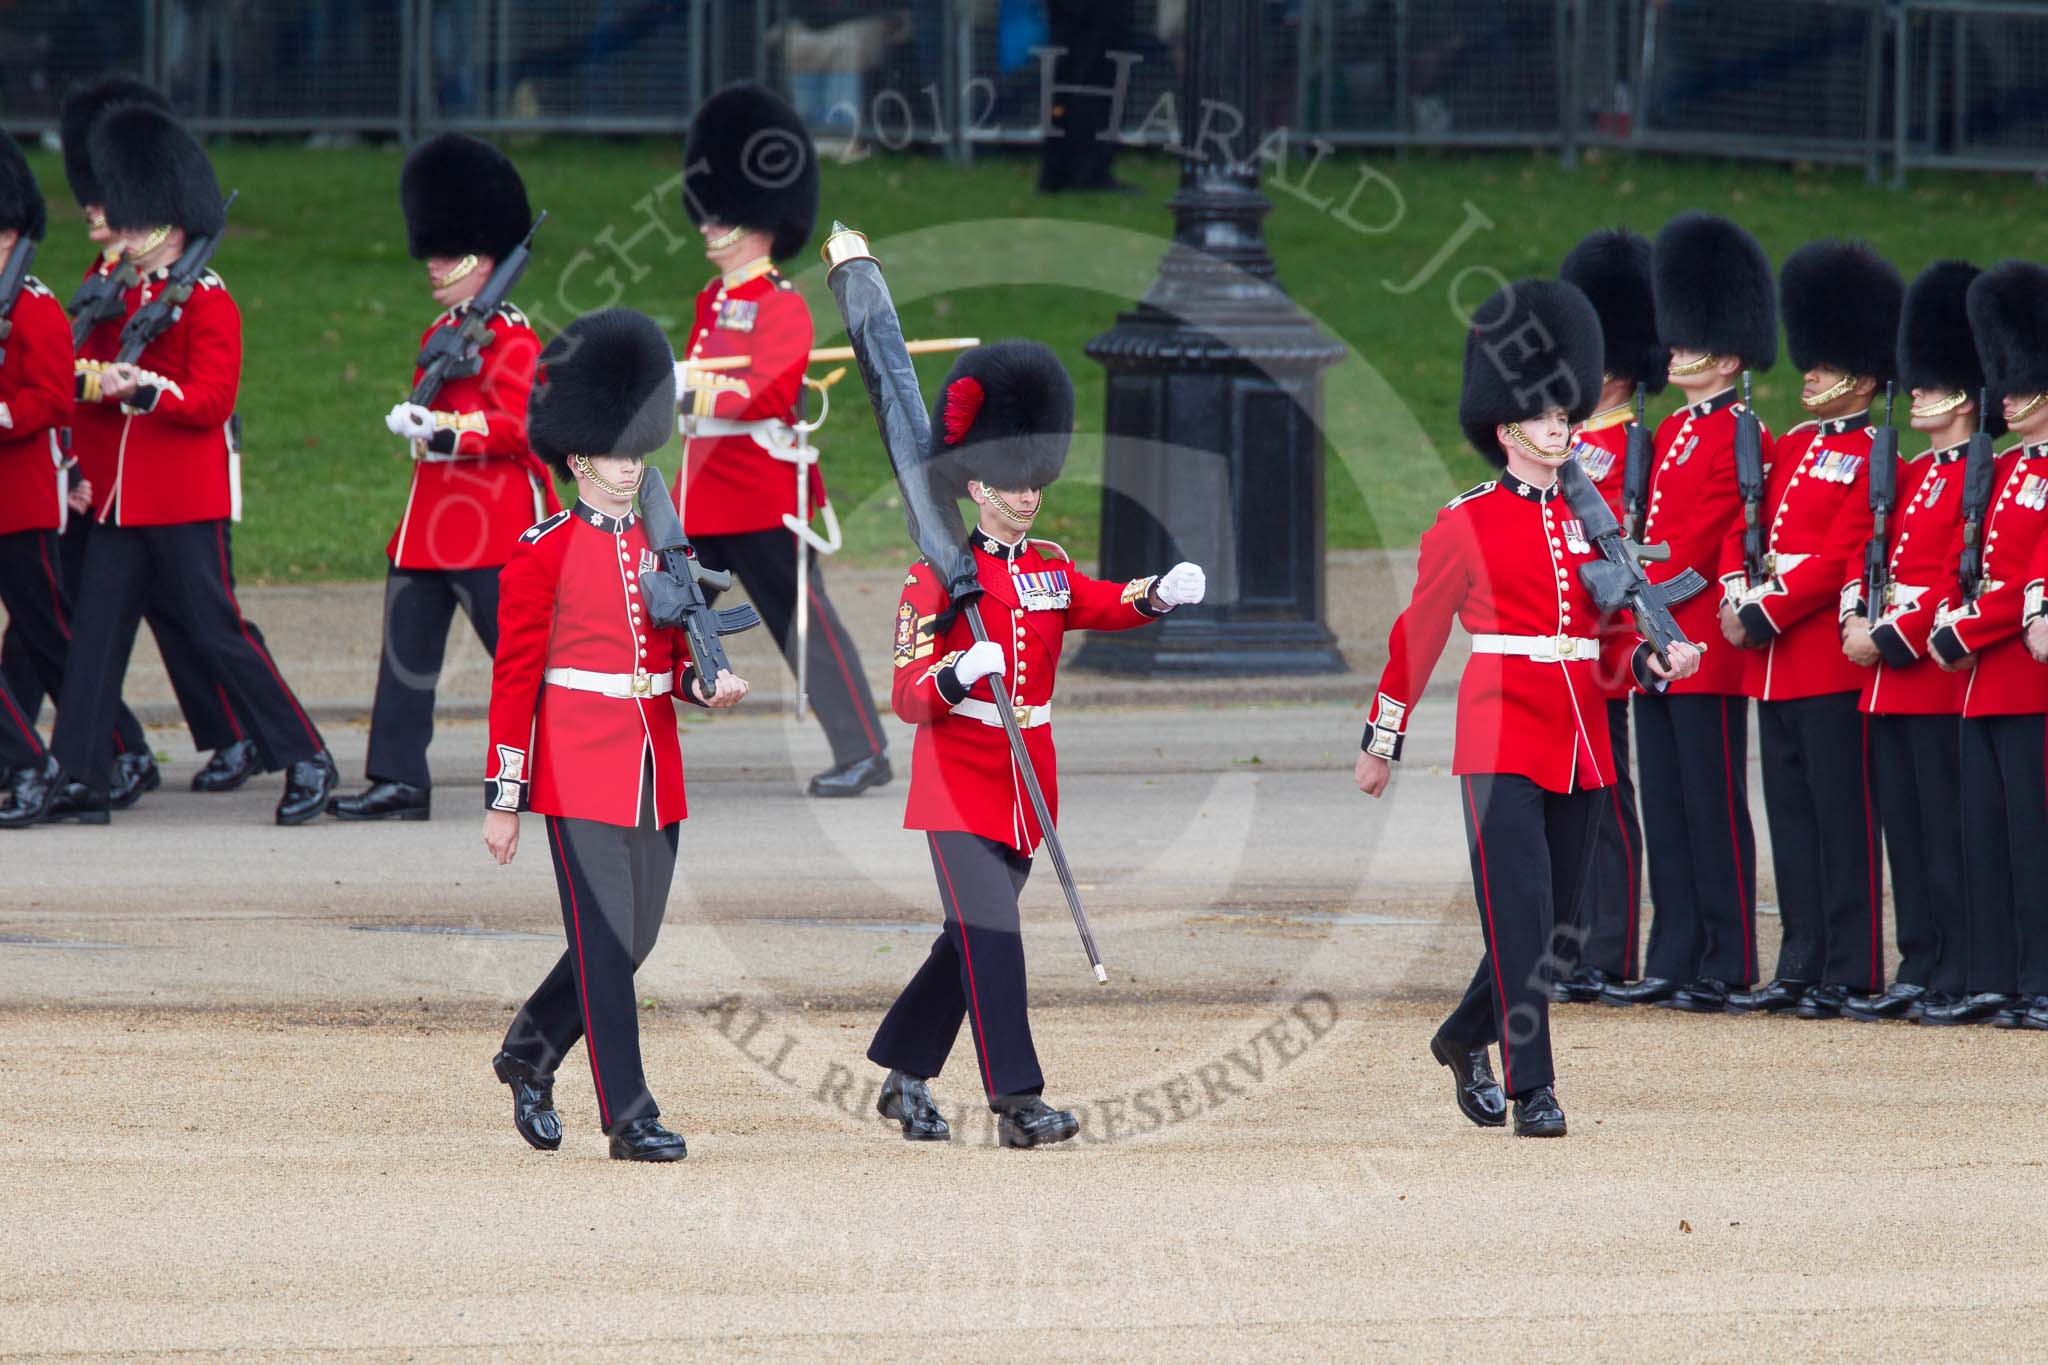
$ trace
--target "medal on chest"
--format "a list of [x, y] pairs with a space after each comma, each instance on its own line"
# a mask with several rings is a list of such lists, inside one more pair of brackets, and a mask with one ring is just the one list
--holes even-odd
[[1071, 593], [1066, 573], [1061, 570], [1014, 574], [1012, 580], [1017, 590], [1020, 607], [1028, 611], [1063, 610], [1069, 606]]
[[1585, 536], [1582, 520], [1569, 518], [1562, 523], [1563, 536], [1568, 549], [1575, 554], [1590, 554], [1591, 547]]
[[1597, 483], [1605, 479], [1614, 467], [1615, 459], [1613, 452], [1603, 447], [1580, 441], [1576, 448], [1576, 457], [1590, 480]]
[[753, 300], [740, 300], [727, 298], [719, 306], [715, 326], [719, 329], [747, 333], [753, 331], [758, 311], [758, 302]]
[[2048, 479], [2040, 475], [2029, 473], [2015, 497], [2016, 504], [2028, 510], [2041, 511], [2048, 507]]

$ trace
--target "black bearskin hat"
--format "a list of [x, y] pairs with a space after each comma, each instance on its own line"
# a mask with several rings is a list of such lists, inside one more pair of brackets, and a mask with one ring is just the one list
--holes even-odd
[[[1970, 325], [1968, 295], [1971, 284], [1982, 273], [1977, 266], [1962, 260], [1942, 260], [1928, 267], [1909, 285], [1904, 296], [1898, 342], [1897, 371], [1904, 388], [1967, 393], [1973, 401], [1981, 399], [1987, 381]], [[1986, 414], [1986, 429], [1997, 435], [2004, 430], [2002, 411], [1994, 400]]]
[[445, 132], [425, 140], [408, 155], [401, 173], [400, 200], [407, 227], [409, 254], [415, 259], [461, 257], [472, 253], [501, 261], [515, 249], [531, 227], [533, 218], [523, 181], [513, 163], [492, 145], [463, 133]]
[[1852, 377], [1873, 377], [1881, 385], [1895, 378], [1898, 328], [1905, 287], [1898, 271], [1864, 244], [1825, 239], [1808, 243], [1787, 256], [1780, 270], [1780, 296], [1792, 364], [1803, 371], [1819, 367], [1834, 368]]
[[1559, 269], [1560, 278], [1585, 293], [1600, 319], [1605, 345], [1605, 373], [1656, 394], [1668, 385], [1669, 349], [1659, 341], [1651, 279], [1652, 248], [1648, 240], [1623, 228], [1597, 230], [1576, 244]]
[[1557, 281], [1524, 278], [1496, 292], [1477, 308], [1466, 341], [1459, 422], [1472, 446], [1497, 467], [1506, 462], [1494, 429], [1499, 425], [1533, 419], [1553, 407], [1563, 407], [1573, 423], [1593, 412], [1602, 388], [1604, 346], [1600, 318], [1588, 298], [1575, 286]]
[[20, 147], [10, 135], [0, 131], [0, 230], [16, 230], [26, 239], [39, 242], [45, 234], [47, 219], [44, 197]]
[[194, 137], [168, 113], [148, 106], [130, 105], [110, 110], [94, 124], [88, 140], [91, 164], [104, 190], [107, 222], [115, 230], [130, 231], [168, 225], [184, 229], [191, 236], [213, 236], [224, 230], [226, 219], [220, 189], [208, 157]]
[[171, 105], [163, 93], [147, 83], [129, 77], [110, 77], [93, 83], [74, 86], [64, 97], [60, 117], [60, 135], [65, 176], [76, 201], [81, 205], [104, 205], [106, 194], [94, 170], [89, 151], [89, 132], [101, 114], [118, 105], [139, 104], [171, 114]]
[[1041, 488], [1058, 479], [1068, 451], [1075, 417], [1075, 400], [1071, 379], [1054, 353], [1042, 343], [1012, 340], [978, 346], [964, 353], [950, 369], [930, 420], [935, 487], [956, 497], [964, 495], [969, 478], [1001, 490]]
[[1972, 333], [1994, 402], [2003, 396], [2027, 396], [2048, 391], [2048, 270], [2027, 260], [2009, 260], [1980, 275], [1967, 289], [1967, 309]]
[[673, 434], [676, 404], [674, 357], [666, 336], [652, 319], [634, 310], [618, 308], [588, 313], [573, 321], [541, 351], [528, 411], [529, 447], [566, 479], [573, 455], [645, 456], [661, 449]]
[[771, 255], [779, 261], [799, 253], [811, 233], [820, 203], [819, 170], [815, 146], [801, 118], [789, 104], [761, 85], [744, 83], [727, 87], [708, 98], [693, 117], [684, 146], [683, 202], [693, 224], [709, 221], [767, 232], [772, 238]]
[[1694, 211], [1678, 215], [1660, 232], [1653, 249], [1653, 289], [1660, 340], [1672, 349], [1690, 349], [1738, 359], [1749, 369], [1768, 369], [1776, 364], [1778, 349], [1776, 294], [1770, 263], [1760, 244], [1745, 230], [1720, 216]]

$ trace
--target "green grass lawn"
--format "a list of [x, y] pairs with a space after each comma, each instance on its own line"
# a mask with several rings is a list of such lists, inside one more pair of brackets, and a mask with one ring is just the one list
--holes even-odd
[[[1411, 543], [1439, 504], [1486, 473], [1455, 427], [1462, 328], [1454, 303], [1473, 308], [1501, 274], [1548, 274], [1582, 232], [1619, 221], [1651, 234], [1674, 212], [1696, 206], [1730, 214], [1756, 231], [1775, 260], [1815, 235], [1865, 236], [1909, 275], [1938, 257], [2042, 256], [2044, 192], [2026, 177], [1921, 174], [1905, 195], [1864, 185], [1859, 171], [1605, 157], [1567, 173], [1549, 157], [1499, 156], [1327, 157], [1305, 181], [1298, 161], [1285, 184], [1269, 182], [1268, 236], [1288, 291], [1350, 351], [1326, 382], [1328, 545], [1339, 548]], [[245, 310], [246, 509], [237, 568], [250, 582], [375, 577], [407, 488], [408, 468], [381, 419], [407, 389], [418, 335], [435, 310], [404, 247], [395, 148], [316, 152], [283, 143], [216, 145], [221, 183], [243, 191], [217, 264]], [[1103, 380], [1081, 349], [1144, 289], [1165, 243], [1176, 167], [1163, 157], [1126, 157], [1119, 170], [1141, 193], [1044, 199], [1033, 191], [1033, 160], [989, 156], [967, 171], [929, 157], [906, 155], [825, 167], [823, 210], [868, 232], [894, 286], [908, 335], [1030, 336], [1065, 357], [1078, 386], [1080, 435], [1040, 528], [1090, 562], [1096, 542]], [[673, 141], [549, 140], [511, 144], [536, 206], [552, 212], [517, 300], [548, 329], [587, 309], [620, 302], [654, 314], [680, 343], [692, 296], [707, 276], [670, 183], [680, 167]], [[892, 562], [909, 554], [887, 469], [857, 378], [848, 375], [818, 441], [855, 561]], [[53, 155], [33, 156], [56, 216], [37, 273], [66, 293], [90, 254]], [[814, 254], [789, 265], [811, 299], [821, 344], [843, 338]], [[1758, 380], [1758, 403], [1775, 428], [1797, 420], [1790, 362]], [[919, 364], [928, 393], [951, 360], [939, 355]]]

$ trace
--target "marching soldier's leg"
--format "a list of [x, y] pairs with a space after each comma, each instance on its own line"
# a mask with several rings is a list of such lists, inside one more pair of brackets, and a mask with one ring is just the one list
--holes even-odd
[[1771, 836], [1781, 927], [1781, 942], [1774, 980], [1805, 988], [1821, 981], [1826, 947], [1826, 922], [1822, 912], [1822, 843], [1809, 764], [1813, 757], [1802, 744], [1801, 701], [1759, 702], [1757, 714], [1765, 812]]
[[[810, 621], [806, 678], [812, 706], [833, 750], [833, 768], [812, 782], [812, 795], [853, 795], [889, 780], [888, 764], [871, 762], [882, 757], [886, 741], [853, 643], [826, 596], [816, 555], [812, 552], [809, 573]], [[721, 557], [738, 576], [795, 674], [796, 539], [784, 529], [716, 536]]]
[[[62, 576], [58, 533], [33, 530], [0, 537], [0, 604], [7, 612], [6, 660], [0, 667], [21, 711], [33, 722], [45, 696], [59, 698], [71, 647], [72, 600]], [[115, 793], [116, 809], [128, 804], [159, 782], [153, 755], [136, 717], [118, 698], [115, 704], [113, 748], [116, 763], [124, 769], [125, 789]]]
[[[445, 573], [437, 570], [406, 570], [393, 567], [387, 571], [383, 636], [365, 771], [371, 784], [401, 784], [419, 791], [420, 798], [389, 814], [422, 819], [427, 815], [426, 792], [432, 782], [426, 754], [433, 732], [436, 692], [457, 600]], [[337, 801], [335, 813], [348, 818], [384, 818], [385, 811], [353, 813], [344, 808], [354, 797]]]
[[209, 752], [227, 747], [250, 737], [235, 718], [225, 685], [214, 675], [203, 654], [180, 622], [175, 604], [176, 590], [171, 584], [161, 582], [153, 588], [144, 618], [152, 633], [176, 699], [197, 752]]
[[1030, 1032], [1025, 965], [1011, 851], [993, 841], [967, 833], [947, 831], [928, 834], [946, 918], [946, 932], [954, 938], [970, 1035], [987, 1096], [992, 1104], [1043, 1091], [1044, 1082]]
[[1674, 698], [1689, 719], [1680, 721], [1681, 744], [1690, 748], [1684, 767], [1688, 814], [1704, 933], [1700, 977], [1744, 987], [1756, 981], [1755, 886], [1756, 853], [1747, 792], [1747, 700], [1737, 695]]
[[934, 941], [927, 957], [882, 1020], [866, 1054], [870, 1061], [920, 1081], [937, 1077], [952, 1049], [968, 1005], [956, 941], [950, 922]]
[[2000, 717], [1997, 722], [1997, 740], [2004, 779], [2003, 794], [2012, 872], [2014, 924], [2017, 953], [2016, 992], [2027, 1009], [2026, 1025], [2048, 1030], [2048, 889], [2048, 815], [2048, 749], [2048, 716], [2033, 714]]
[[[1821, 905], [1826, 927], [1826, 946], [1821, 980], [1845, 996], [1882, 990], [1884, 969], [1881, 843], [1871, 782], [1867, 718], [1858, 711], [1854, 692], [1814, 697], [1800, 704], [1806, 768], [1811, 787], [1810, 801], [1820, 832]], [[1826, 1014], [1826, 1002], [1815, 1001], [1812, 1012]]]
[[1995, 736], [1995, 717], [1960, 721], [1959, 749], [1967, 952], [1967, 995], [1952, 1005], [1923, 1009], [1919, 1022], [1932, 1025], [1984, 1022], [2013, 1007], [2018, 983], [2018, 950], [2014, 918], [2012, 868], [2005, 811], [2005, 795]]
[[1616, 1004], [1667, 998], [1678, 985], [1696, 974], [1703, 940], [1677, 728], [1676, 698], [1641, 694], [1633, 699], [1637, 749], [1645, 779], [1641, 789], [1641, 826], [1653, 912], [1641, 985], [1607, 991], [1602, 997]]
[[152, 527], [141, 532], [150, 540], [153, 572], [174, 588], [175, 617], [227, 688], [237, 716], [251, 726], [260, 747], [289, 770], [286, 793], [277, 810], [278, 823], [293, 824], [316, 818], [324, 809], [336, 779], [333, 762], [318, 731], [261, 642], [241, 614], [233, 593], [227, 558], [225, 520]]
[[492, 566], [466, 570], [449, 571], [450, 586], [486, 653], [495, 656], [498, 634], [499, 567]]
[[568, 951], [602, 1128], [609, 1134], [639, 1119], [656, 1117], [659, 1112], [647, 1088], [640, 1055], [636, 996], [633, 989], [634, 905], [629, 840], [635, 831], [621, 826], [550, 816], [546, 822], [569, 947]]
[[43, 768], [47, 755], [39, 735], [30, 719], [16, 700], [4, 677], [0, 675], [0, 777], [11, 779], [15, 773], [39, 771]]
[[[1633, 978], [1639, 970], [1640, 938], [1639, 926], [1643, 875], [1644, 854], [1637, 793], [1633, 779], [1630, 749], [1629, 702], [1617, 698], [1607, 702], [1616, 781], [1608, 795], [1613, 817], [1612, 829], [1624, 848], [1625, 893], [1615, 927], [1621, 930], [1622, 955], [1618, 975], [1625, 979]], [[1610, 875], [1611, 869], [1605, 869], [1600, 875]]]
[[[1908, 717], [1913, 776], [1920, 805], [1918, 827], [1923, 843], [1921, 904], [1935, 952], [1924, 981], [1930, 993], [1957, 998], [1968, 990], [1968, 944], [1966, 879], [1962, 843], [1962, 797], [1959, 750], [1959, 720], [1950, 714]], [[1895, 896], [1900, 882], [1894, 873]]]
[[82, 597], [73, 625], [71, 651], [50, 749], [56, 772], [25, 800], [18, 786], [16, 804], [0, 823], [29, 824], [41, 819], [74, 814], [87, 822], [104, 823], [108, 818], [108, 784], [112, 761], [112, 718], [140, 623], [153, 566], [145, 531], [102, 526], [91, 537], [86, 554], [84, 580], [92, 589]]
[[[1941, 951], [1941, 936], [1932, 897], [1938, 884], [1930, 881], [1936, 820], [1955, 821], [1955, 773], [1949, 772], [1945, 807], [1934, 804], [1938, 794], [1920, 792], [1914, 726], [1926, 717], [1899, 715], [1874, 715], [1869, 718], [1872, 784], [1891, 876], [1897, 941], [1901, 959], [1896, 978], [1899, 983], [1930, 988]], [[1950, 867], [1947, 874], [1955, 877], [1940, 894], [1961, 902], [1960, 868]], [[1956, 723], [1952, 717], [1937, 717], [1951, 731]]]
[[[1473, 880], [1489, 973], [1496, 1033], [1501, 1051], [1503, 1089], [1510, 1098], [1521, 1099], [1554, 1083], [1548, 1022], [1549, 948], [1554, 922], [1552, 864], [1546, 821], [1546, 793], [1529, 780], [1515, 775], [1473, 774], [1460, 779]], [[1444, 1037], [1471, 1047], [1479, 1044], [1473, 995], [1484, 986], [1476, 976], [1464, 999], [1439, 1030]]]

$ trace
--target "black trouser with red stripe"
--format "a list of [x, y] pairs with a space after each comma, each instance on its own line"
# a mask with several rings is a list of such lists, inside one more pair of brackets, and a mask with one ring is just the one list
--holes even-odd
[[1968, 968], [1958, 719], [1953, 715], [1880, 715], [1869, 717], [1873, 782], [1893, 891], [1897, 941], [1901, 957], [1896, 980], [1947, 995], [1959, 995], [1968, 988]]
[[209, 663], [268, 760], [283, 767], [313, 757], [325, 748], [323, 740], [252, 627], [242, 618], [234, 594], [225, 519], [160, 526], [96, 525], [88, 544], [82, 592], [73, 623], [72, 651], [50, 749], [68, 775], [94, 786], [105, 782], [111, 760], [110, 725], [141, 620], [153, 595]]
[[1642, 825], [1650, 891], [1655, 911], [1648, 941], [1644, 975], [1681, 981], [1709, 978], [1745, 988], [1756, 981], [1755, 904], [1756, 853], [1747, 792], [1747, 699], [1711, 694], [1639, 695], [1633, 698]]
[[367, 779], [431, 786], [427, 754], [433, 731], [436, 692], [454, 613], [460, 606], [487, 652], [494, 656], [497, 642], [498, 566], [461, 570], [388, 570], [383, 639], [366, 762]]
[[1573, 931], [1560, 939], [1560, 955], [1575, 967], [1601, 970], [1618, 979], [1632, 978], [1638, 969], [1640, 900], [1643, 866], [1642, 842], [1635, 787], [1631, 777], [1628, 701], [1612, 698], [1606, 702], [1616, 783], [1601, 792], [1601, 809], [1595, 827], [1592, 860], [1569, 919]]
[[1758, 724], [1764, 800], [1770, 832], [1782, 934], [1776, 977], [1788, 981], [1823, 983], [1861, 993], [1882, 990], [1884, 972], [1881, 841], [1870, 776], [1867, 718], [1859, 711], [1854, 691], [1758, 704]]
[[652, 951], [661, 926], [678, 850], [679, 821], [655, 827], [650, 778], [637, 828], [548, 815], [545, 819], [569, 947], [515, 1017], [504, 1042], [504, 1050], [542, 1074], [551, 1074], [580, 1037], [586, 1040], [601, 1126], [608, 1132], [635, 1119], [656, 1117], [659, 1112], [646, 1083], [640, 1052], [634, 972]]
[[[835, 767], [884, 752], [886, 742], [856, 648], [825, 592], [817, 554], [806, 545], [810, 610], [806, 683], [810, 701], [831, 745]], [[753, 532], [692, 537], [692, 543], [705, 567], [735, 574], [781, 649], [787, 663], [795, 668], [796, 536], [781, 527]]]
[[[8, 617], [5, 645], [0, 651], [0, 679], [12, 690], [14, 707], [32, 728], [44, 696], [60, 697], [71, 644], [72, 599], [60, 564], [59, 537], [53, 530], [19, 532], [0, 536], [0, 603]], [[148, 752], [147, 741], [135, 716], [117, 697], [111, 750], [115, 753]], [[24, 766], [12, 716], [0, 719], [0, 769]]]
[[32, 720], [27, 714], [8, 685], [4, 675], [0, 673], [0, 780], [4, 780], [13, 771], [26, 768], [41, 769], [47, 753]]
[[[170, 610], [168, 585], [154, 584], [143, 613], [155, 639], [173, 692], [197, 750], [212, 751], [254, 737], [236, 718], [226, 688], [217, 680], [210, 665]], [[95, 523], [87, 516], [75, 516], [56, 541], [58, 565], [67, 613], [75, 614], [74, 605], [84, 582], [86, 549]], [[61, 690], [38, 683], [23, 685], [33, 669], [11, 623], [4, 644], [0, 646], [0, 662], [24, 707], [34, 712], [44, 695], [56, 698]], [[259, 647], [267, 647], [254, 621], [245, 623]], [[229, 582], [232, 589], [232, 527], [228, 527]], [[266, 757], [265, 767], [275, 768], [278, 762]], [[116, 752], [125, 751], [117, 736]]]
[[1042, 1092], [1044, 1083], [1029, 1027], [1026, 975], [1018, 901], [1031, 868], [1031, 859], [1005, 844], [963, 831], [927, 832], [946, 923], [926, 959], [882, 1021], [866, 1055], [876, 1064], [922, 1078], [937, 1077], [950, 1053], [964, 1017], [969, 1024], [985, 1091], [990, 1100]]
[[1575, 907], [1593, 855], [1595, 831], [1608, 793], [1603, 789], [1550, 792], [1524, 776], [1509, 774], [1467, 774], [1460, 779], [1469, 852], [1485, 950], [1470, 984], [1439, 1030], [1447, 1041], [1470, 1048], [1500, 1044], [1503, 1088], [1514, 1098], [1554, 1083], [1549, 1022], [1549, 988], [1558, 963], [1551, 950], [1559, 907]]
[[2048, 853], [2048, 750], [2048, 717], [2036, 714], [1971, 718], [1960, 721], [1959, 760], [1968, 945], [1968, 991], [2029, 995], [2048, 994]]

